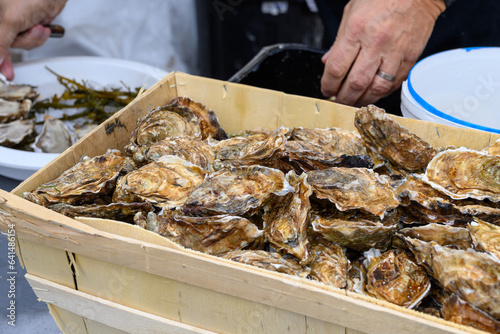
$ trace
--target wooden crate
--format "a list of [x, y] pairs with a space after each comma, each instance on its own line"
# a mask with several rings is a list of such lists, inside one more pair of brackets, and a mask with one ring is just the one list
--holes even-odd
[[[40, 300], [47, 303], [55, 321], [64, 333], [331, 333], [478, 333], [482, 332], [364, 296], [333, 288], [308, 280], [267, 271], [184, 249], [153, 233], [125, 223], [95, 219], [72, 219], [22, 199], [21, 194], [57, 177], [60, 173], [76, 164], [84, 154], [92, 156], [104, 153], [109, 148], [122, 149], [127, 142], [138, 118], [143, 116], [151, 109], [165, 104], [175, 96], [187, 96], [205, 104], [216, 112], [223, 127], [228, 133], [259, 126], [274, 129], [281, 125], [287, 126], [320, 127], [335, 126], [353, 130], [354, 109], [327, 101], [288, 95], [282, 93], [178, 73], [172, 73], [10, 193], [0, 190], [0, 229], [6, 231], [9, 225], [15, 224], [18, 256], [27, 270], [27, 279]], [[479, 149], [492, 144], [500, 135], [395, 117], [398, 122], [436, 146], [456, 145]]]

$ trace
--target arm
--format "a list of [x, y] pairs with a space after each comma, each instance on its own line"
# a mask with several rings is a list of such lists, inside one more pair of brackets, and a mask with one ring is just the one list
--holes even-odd
[[10, 81], [14, 75], [10, 58], [9, 47], [15, 47], [29, 49], [42, 45], [48, 38], [50, 34], [50, 29], [42, 26], [51, 22], [55, 16], [57, 16], [64, 7], [66, 0], [0, 0], [0, 70]]
[[[323, 57], [325, 68], [321, 81], [323, 94], [328, 97], [335, 96], [337, 102], [350, 105], [363, 105], [375, 102], [379, 99], [390, 94], [400, 86], [419, 57], [425, 47], [433, 29], [435, 20], [446, 9], [444, 0], [352, 0], [346, 5], [336, 40], [332, 47]], [[394, 77], [393, 81], [385, 79], [378, 75], [380, 70]]]

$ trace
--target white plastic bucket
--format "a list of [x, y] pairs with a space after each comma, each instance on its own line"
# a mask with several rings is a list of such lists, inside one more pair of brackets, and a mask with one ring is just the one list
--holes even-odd
[[500, 133], [500, 48], [492, 47], [456, 49], [435, 54], [420, 61], [412, 68], [407, 79], [402, 85], [401, 102], [401, 108], [403, 116], [416, 119], [431, 121], [444, 124], [492, 132]]

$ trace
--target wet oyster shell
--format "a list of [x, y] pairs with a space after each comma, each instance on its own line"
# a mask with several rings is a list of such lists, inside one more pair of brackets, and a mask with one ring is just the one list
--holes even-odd
[[20, 143], [28, 136], [33, 132], [35, 125], [34, 120], [17, 120], [7, 123], [0, 124], [0, 145], [7, 147], [11, 147], [16, 145]]
[[312, 248], [313, 260], [309, 265], [311, 270], [309, 276], [312, 279], [344, 290], [347, 286], [348, 273], [351, 267], [350, 262], [346, 255], [346, 248], [336, 245], [325, 240], [319, 240], [317, 239], [312, 242]]
[[256, 225], [250, 222], [248, 219], [236, 216], [224, 215], [220, 215], [205, 217], [195, 217], [181, 216], [166, 214], [160, 214], [158, 217], [159, 228], [158, 233], [187, 248], [213, 255], [218, 255], [232, 251], [243, 249], [263, 235], [262, 231], [258, 229]]
[[158, 161], [162, 156], [169, 155], [177, 156], [199, 166], [207, 171], [211, 171], [215, 156], [209, 144], [204, 141], [187, 137], [182, 137], [180, 138], [168, 139], [157, 142], [147, 146], [140, 147], [133, 153], [133, 158], [136, 163], [140, 165], [149, 163], [154, 161]]
[[298, 258], [301, 264], [309, 262], [310, 253], [307, 235], [307, 230], [309, 223], [309, 213], [311, 206], [309, 201], [309, 197], [313, 192], [307, 181], [306, 173], [298, 176], [294, 172], [290, 172], [286, 176], [288, 182], [296, 191], [280, 197], [276, 197], [266, 208], [265, 213], [263, 218], [265, 223], [265, 236], [276, 250], [292, 255]]
[[73, 205], [65, 203], [56, 203], [47, 207], [52, 210], [72, 218], [77, 217], [87, 217], [116, 220], [128, 222], [133, 222], [133, 217], [139, 212], [147, 213], [154, 210], [153, 206], [149, 203], [126, 203], [94, 204]]
[[71, 132], [67, 125], [62, 121], [58, 119], [52, 117], [48, 115], [45, 115], [43, 128], [41, 132], [35, 140], [35, 146], [39, 149], [44, 153], [61, 153], [72, 145], [73, 141]]
[[379, 175], [371, 170], [360, 168], [333, 167], [328, 169], [311, 171], [307, 173], [309, 183], [313, 189], [315, 195], [321, 199], [327, 199], [334, 203], [338, 210], [344, 211], [355, 209], [359, 209], [381, 217], [388, 211], [397, 207], [401, 203], [396, 198], [394, 191]]
[[201, 138], [201, 131], [198, 118], [188, 109], [175, 104], [171, 104], [151, 110], [146, 116], [138, 120], [137, 125], [131, 135], [131, 141], [125, 148], [126, 153], [132, 155], [139, 146], [149, 145], [162, 140], [183, 137]]
[[439, 282], [442, 287], [449, 292], [454, 293], [464, 300], [487, 313], [496, 319], [500, 319], [500, 261], [496, 258], [486, 253], [478, 252], [471, 250], [457, 250], [441, 246], [434, 242], [429, 243], [415, 239], [405, 237], [404, 240], [407, 244], [417, 260], [417, 262], [425, 267], [430, 275]]
[[27, 115], [30, 110], [32, 106], [32, 100], [26, 99], [20, 102], [14, 101], [8, 101], [0, 98], [0, 123], [6, 123], [15, 120], [23, 118]]
[[480, 330], [492, 333], [500, 333], [500, 321], [496, 320], [484, 312], [461, 299], [457, 295], [453, 294], [451, 296], [445, 299], [444, 304], [441, 310], [441, 313], [444, 319], [459, 324], [473, 327]]
[[221, 256], [222, 258], [241, 263], [272, 271], [283, 273], [290, 275], [304, 277], [308, 276], [308, 271], [304, 270], [299, 264], [292, 260], [283, 258], [279, 253], [272, 253], [260, 250], [241, 250], [229, 252]]
[[[417, 239], [428, 242], [433, 241], [442, 246], [447, 246], [458, 249], [466, 250], [472, 247], [472, 242], [468, 228], [456, 227], [440, 224], [435, 224], [433, 223], [422, 226], [408, 228], [404, 228], [398, 231], [398, 235]], [[397, 245], [400, 247], [404, 247], [404, 242], [401, 242], [399, 238], [395, 238], [393, 242], [393, 246]]]
[[177, 97], [170, 101], [170, 104], [178, 105], [182, 107], [186, 108], [192, 111], [194, 115], [198, 118], [201, 131], [202, 139], [212, 138], [218, 140], [222, 140], [227, 138], [227, 135], [224, 130], [223, 130], [215, 113], [204, 105], [198, 102], [196, 102], [187, 97]]
[[23, 197], [42, 206], [58, 203], [78, 204], [93, 203], [97, 197], [104, 195], [109, 195], [113, 192], [117, 178], [124, 173], [132, 171], [135, 167], [132, 159], [124, 156], [120, 151], [109, 149], [105, 154], [91, 158], [86, 156], [77, 164], [64, 172], [56, 179], [40, 186], [31, 192], [24, 192]]
[[242, 216], [247, 213], [251, 214], [260, 210], [274, 194], [282, 196], [294, 190], [285, 180], [285, 175], [279, 170], [256, 165], [247, 167], [234, 167], [218, 171], [208, 175], [204, 182], [199, 185], [188, 197], [181, 210], [184, 214], [191, 215], [207, 214], [211, 215], [224, 214], [228, 214]]
[[364, 268], [366, 273], [365, 288], [367, 294], [378, 299], [382, 299], [397, 305], [411, 309], [417, 306], [425, 296], [429, 293], [431, 285], [430, 280], [424, 268], [421, 267], [410, 258], [406, 252], [399, 250], [390, 250], [380, 255], [372, 254], [366, 257]]
[[492, 144], [488, 147], [483, 150], [487, 152], [487, 153], [491, 155], [495, 155], [500, 156], [500, 139], [498, 139]]
[[310, 224], [313, 231], [320, 234], [324, 238], [336, 244], [344, 246], [360, 252], [366, 251], [372, 248], [387, 249], [391, 240], [398, 228], [397, 219], [394, 214], [389, 214], [382, 220], [378, 220], [362, 215], [340, 215], [329, 217], [313, 216]]
[[422, 180], [430, 185], [434, 188], [444, 193], [454, 199], [461, 199], [472, 198], [480, 200], [488, 199], [494, 202], [500, 202], [500, 156], [490, 155], [480, 151], [476, 151], [464, 148], [449, 150], [441, 152], [434, 157], [429, 163], [424, 176]]
[[416, 171], [421, 170], [426, 167], [429, 162], [437, 152], [432, 146], [390, 118], [383, 109], [378, 108], [372, 104], [356, 111], [354, 124], [364, 141], [378, 152], [382, 156], [401, 168], [410, 171]]
[[481, 251], [488, 252], [500, 260], [500, 226], [489, 223], [476, 218], [475, 221], [470, 223], [467, 227], [470, 233], [475, 249]]
[[113, 202], [123, 202], [127, 203], [140, 202], [148, 202], [159, 205], [165, 208], [173, 208], [181, 205], [186, 201], [187, 197], [204, 179], [207, 174], [207, 171], [185, 160], [175, 156], [162, 156], [159, 160], [146, 165], [121, 177], [117, 182], [113, 197]]
[[34, 101], [39, 95], [33, 86], [21, 84], [6, 83], [0, 79], [0, 98], [5, 100], [12, 101], [21, 101], [27, 99]]

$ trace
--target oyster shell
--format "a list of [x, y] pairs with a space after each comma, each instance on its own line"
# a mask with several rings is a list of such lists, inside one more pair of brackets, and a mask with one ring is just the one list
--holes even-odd
[[[466, 250], [472, 246], [472, 242], [468, 228], [456, 227], [445, 225], [432, 223], [427, 225], [402, 229], [398, 231], [398, 235], [417, 239], [428, 242], [433, 241], [442, 246], [447, 246], [459, 249]], [[398, 243], [396, 238], [393, 242], [393, 247], [395, 242]]]
[[27, 115], [30, 110], [32, 106], [32, 101], [28, 99], [25, 99], [20, 102], [14, 101], [8, 101], [0, 98], [0, 123], [6, 123], [14, 120], [23, 118]]
[[407, 244], [417, 260], [417, 262], [425, 267], [430, 275], [439, 282], [442, 287], [449, 292], [454, 293], [464, 300], [487, 313], [496, 319], [500, 319], [500, 261], [496, 258], [486, 253], [478, 252], [471, 250], [457, 250], [441, 246], [433, 241], [429, 243], [415, 239], [404, 237], [404, 240]]
[[0, 79], [0, 98], [5, 100], [14, 101], [21, 101], [27, 99], [34, 101], [39, 95], [35, 90], [33, 86], [21, 84], [6, 83]]
[[461, 299], [457, 295], [453, 294], [451, 296], [445, 299], [444, 304], [441, 310], [444, 319], [459, 324], [473, 327], [480, 330], [492, 333], [500, 333], [500, 321], [496, 320], [484, 312]]
[[215, 113], [204, 105], [198, 102], [196, 102], [187, 97], [177, 97], [170, 101], [170, 104], [178, 105], [182, 107], [186, 108], [192, 111], [194, 115], [198, 118], [201, 131], [202, 139], [212, 138], [218, 140], [222, 140], [227, 138], [227, 135], [221, 126]]
[[286, 175], [287, 182], [296, 190], [293, 192], [281, 197], [277, 197], [266, 207], [266, 211], [263, 218], [265, 222], [265, 236], [273, 246], [277, 250], [297, 257], [301, 263], [305, 263], [309, 262], [310, 253], [307, 235], [307, 230], [309, 222], [309, 213], [311, 206], [308, 198], [312, 194], [312, 190], [307, 181], [306, 173], [298, 176], [292, 171]]
[[429, 293], [431, 285], [430, 280], [424, 268], [421, 267], [410, 258], [406, 252], [399, 250], [390, 250], [380, 255], [372, 254], [367, 255], [364, 267], [366, 273], [365, 290], [367, 294], [378, 299], [382, 299], [397, 305], [411, 309], [418, 305], [425, 296]]
[[37, 137], [35, 141], [35, 146], [45, 153], [61, 153], [72, 145], [73, 143], [72, 135], [70, 130], [64, 122], [58, 119], [52, 117], [46, 114], [44, 118], [44, 123], [42, 131]]
[[309, 183], [313, 189], [315, 195], [321, 199], [327, 199], [334, 203], [338, 210], [344, 211], [355, 209], [359, 209], [377, 216], [383, 217], [386, 211], [396, 208], [400, 204], [396, 197], [393, 189], [376, 173], [371, 170], [360, 168], [333, 167], [328, 169], [311, 171], [307, 173]]
[[491, 155], [495, 155], [500, 156], [500, 139], [498, 139], [492, 144], [488, 147], [483, 150], [487, 152], [487, 153]]
[[103, 195], [109, 195], [114, 191], [116, 179], [124, 173], [132, 171], [135, 167], [132, 159], [124, 156], [120, 151], [109, 149], [106, 153], [92, 158], [84, 156], [79, 163], [64, 172], [56, 179], [40, 186], [31, 192], [24, 192], [23, 197], [42, 206], [46, 206], [57, 203], [66, 203], [75, 205], [89, 203], [94, 203], [96, 198]]
[[52, 210], [73, 218], [76, 217], [89, 217], [106, 219], [110, 219], [128, 222], [132, 222], [135, 215], [139, 212], [147, 213], [154, 210], [153, 206], [149, 203], [126, 203], [94, 204], [73, 205], [65, 203], [56, 203], [47, 207]]
[[162, 140], [147, 146], [140, 147], [134, 152], [133, 157], [134, 161], [139, 164], [144, 164], [156, 161], [161, 157], [167, 155], [174, 155], [186, 160], [208, 171], [211, 171], [215, 156], [209, 144], [204, 141], [187, 137]]
[[378, 108], [372, 104], [356, 111], [354, 124], [364, 141], [378, 152], [382, 156], [401, 168], [410, 171], [416, 171], [421, 170], [426, 167], [429, 162], [437, 152], [432, 146], [390, 118], [383, 109]]
[[342, 289], [347, 288], [347, 283], [348, 273], [350, 269], [350, 262], [346, 256], [346, 249], [338, 245], [336, 245], [325, 240], [315, 240], [312, 244], [313, 261], [309, 265], [311, 270], [309, 276], [311, 279]]
[[251, 214], [260, 210], [274, 194], [282, 196], [294, 190], [285, 180], [285, 175], [279, 170], [255, 165], [247, 167], [234, 167], [218, 171], [208, 175], [204, 182], [199, 185], [188, 197], [181, 210], [185, 214], [191, 215], [206, 214], [211, 214], [215, 215], [220, 214], [243, 215], [247, 213]]
[[351, 214], [353, 215], [338, 215], [331, 217], [323, 217], [316, 215], [312, 217], [311, 226], [313, 231], [320, 234], [324, 238], [336, 244], [344, 246], [360, 252], [366, 251], [372, 248], [385, 249], [389, 246], [391, 240], [398, 228], [397, 220], [395, 214], [389, 214], [382, 220], [376, 220], [372, 218], [361, 215]]
[[424, 176], [422, 180], [430, 185], [434, 188], [444, 193], [454, 199], [461, 199], [472, 198], [480, 200], [488, 199], [494, 202], [500, 202], [500, 156], [494, 156], [480, 151], [476, 151], [464, 148], [442, 151], [434, 157], [429, 163]]
[[14, 146], [20, 143], [28, 136], [33, 132], [35, 125], [34, 120], [16, 120], [11, 122], [7, 123], [0, 124], [0, 145], [8, 147]]
[[158, 217], [159, 228], [158, 233], [185, 247], [213, 255], [218, 255], [232, 251], [243, 249], [263, 235], [262, 231], [258, 229], [256, 225], [250, 222], [248, 219], [236, 216], [224, 215], [220, 215], [205, 217], [191, 217], [166, 214], [160, 214]]
[[149, 145], [162, 140], [180, 137], [184, 137], [201, 138], [201, 131], [198, 119], [191, 110], [180, 106], [176, 104], [170, 104], [152, 110], [145, 116], [137, 121], [137, 125], [131, 135], [131, 141], [125, 148], [126, 153], [132, 156], [139, 146]]
[[122, 202], [129, 203], [146, 201], [170, 209], [182, 205], [195, 187], [202, 183], [207, 173], [204, 169], [176, 156], [162, 156], [159, 160], [146, 165], [121, 177], [117, 182], [113, 197], [113, 202]]
[[239, 250], [226, 253], [221, 257], [229, 260], [257, 267], [259, 268], [295, 276], [305, 277], [308, 275], [308, 271], [304, 270], [299, 264], [292, 260], [283, 258], [279, 253], [272, 253], [260, 250]]
[[479, 219], [475, 219], [475, 221], [467, 225], [467, 227], [470, 233], [475, 249], [481, 251], [488, 252], [493, 255], [500, 260], [500, 226], [491, 224], [487, 222], [483, 221]]

